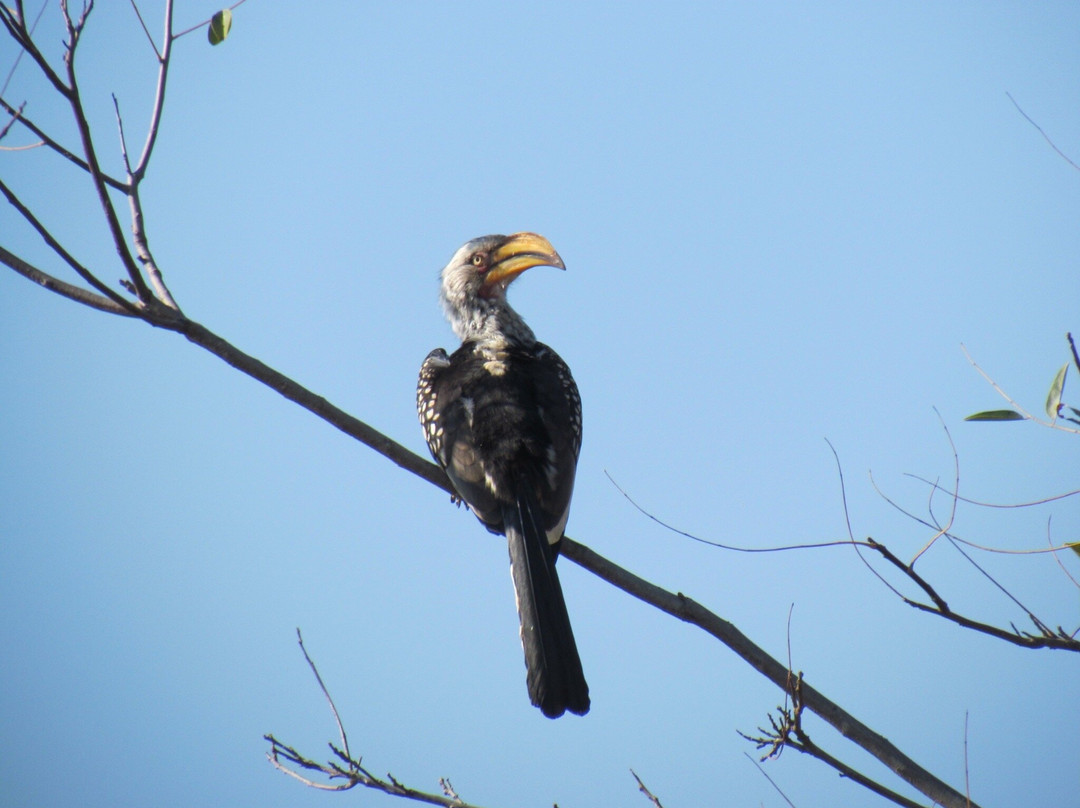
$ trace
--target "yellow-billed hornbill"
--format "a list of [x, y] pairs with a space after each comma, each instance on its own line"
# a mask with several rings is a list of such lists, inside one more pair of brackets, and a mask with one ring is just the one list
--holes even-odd
[[542, 265], [566, 268], [548, 240], [531, 232], [508, 236], [494, 235], [473, 239], [460, 248], [440, 274], [442, 307], [462, 345], [450, 356], [441, 348], [430, 352], [421, 367], [417, 392], [418, 412], [429, 448], [460, 496], [489, 531], [507, 535], [531, 700], [547, 717], [558, 717], [568, 710], [581, 716], [589, 710], [589, 695], [555, 566], [559, 544], [567, 522], [581, 440], [581, 405], [577, 387], [566, 364], [551, 348], [537, 341], [531, 329], [506, 301], [506, 288], [523, 270]]

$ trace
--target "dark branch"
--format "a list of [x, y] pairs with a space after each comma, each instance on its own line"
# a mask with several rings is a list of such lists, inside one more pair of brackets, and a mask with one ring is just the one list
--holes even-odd
[[110, 313], [125, 316], [138, 316], [134, 311], [119, 305], [109, 298], [101, 296], [82, 288], [58, 279], [38, 269], [0, 246], [0, 263], [6, 265], [25, 277], [47, 289], [77, 302]]
[[[86, 171], [90, 170], [86, 161], [76, 155], [53, 139], [26, 117], [19, 115], [18, 122], [28, 129], [47, 146], [80, 168]], [[127, 185], [107, 174], [101, 173], [102, 180], [111, 187], [119, 191], [126, 193], [128, 189]], [[0, 106], [11, 115], [15, 115], [19, 111], [1, 97]]]
[[921, 588], [934, 603], [932, 606], [901, 595], [903, 602], [921, 611], [937, 615], [966, 628], [995, 637], [1025, 648], [1048, 648], [1080, 652], [1080, 642], [1060, 629], [1054, 633], [1028, 611], [1028, 615], [1042, 633], [1038, 635], [1023, 633], [1015, 630], [1011, 632], [1001, 628], [974, 620], [952, 611], [944, 600], [930, 585], [882, 544], [869, 538], [869, 545], [891, 564], [901, 571]]
[[[561, 554], [614, 586], [671, 615], [700, 628], [719, 640], [781, 689], [788, 691], [789, 671], [734, 626], [684, 595], [669, 592], [631, 573], [567, 537], [562, 540]], [[945, 808], [977, 808], [976, 804], [934, 776], [903, 753], [885, 738], [868, 727], [810, 686], [803, 684], [802, 699], [806, 707], [826, 721], [844, 736], [870, 753], [906, 782]]]
[[[342, 748], [327, 744], [337, 760], [319, 763], [301, 754], [294, 748], [279, 741], [271, 733], [263, 736], [272, 746], [266, 757], [277, 769], [312, 788], [331, 791], [343, 791], [360, 786], [419, 802], [457, 808], [471, 808], [456, 793], [446, 777], [439, 780], [444, 795], [427, 793], [406, 786], [389, 773], [385, 779], [378, 778], [363, 766], [360, 758], [353, 758], [348, 750], [345, 731], [338, 711], [317, 667], [309, 655], [297, 628], [297, 634], [302, 652], [330, 708], [342, 742]], [[302, 775], [290, 766], [321, 774], [328, 782], [322, 782]]]
[[[123, 297], [103, 283], [71, 255], [53, 236], [1, 179], [0, 181], [0, 194], [4, 195], [8, 201], [40, 235], [49, 247], [85, 280], [106, 297], [122, 308], [133, 314], [138, 314], [138, 309], [135, 304]], [[19, 271], [17, 267], [9, 264], [14, 269]]]
[[663, 808], [659, 798], [652, 793], [633, 769], [629, 769], [638, 786], [638, 790], [650, 801], [655, 808]]
[[68, 13], [66, 3], [61, 3], [68, 29], [67, 52], [65, 58], [69, 91], [66, 96], [70, 105], [90, 175], [117, 254], [128, 275], [129, 281], [139, 300], [145, 304], [152, 300], [153, 296], [141, 274], [128, 246], [122, 227], [104, 181], [78, 84], [75, 66], [75, 56], [81, 33], [93, 6], [92, 1], [84, 6], [83, 13], [78, 21], [73, 21]]
[[405, 469], [449, 493], [452, 489], [443, 471], [433, 463], [423, 458], [274, 369], [257, 359], [241, 351], [200, 324], [182, 317], [172, 328], [184, 334], [189, 340], [212, 353], [242, 372], [261, 382], [291, 401], [296, 403]]
[[70, 98], [71, 90], [63, 81], [34, 44], [31, 32], [27, 29], [21, 2], [17, 6], [17, 11], [13, 12], [0, 2], [0, 22], [23, 51], [29, 55], [56, 90], [65, 98]]
[[833, 768], [845, 777], [904, 808], [927, 808], [922, 805], [874, 781], [817, 746], [805, 731], [802, 724], [804, 702], [802, 696], [804, 686], [802, 674], [790, 677], [792, 682], [787, 695], [792, 699], [792, 707], [778, 707], [776, 716], [768, 715], [771, 729], [758, 728], [760, 736], [753, 736], [740, 732], [741, 736], [755, 744], [759, 750], [767, 747], [769, 751], [763, 756], [762, 760], [779, 757], [784, 748], [790, 748], [818, 759]]

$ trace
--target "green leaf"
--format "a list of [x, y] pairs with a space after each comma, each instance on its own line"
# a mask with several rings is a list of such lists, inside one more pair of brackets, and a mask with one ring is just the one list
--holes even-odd
[[214, 14], [211, 20], [208, 32], [208, 39], [210, 44], [215, 46], [224, 41], [230, 32], [232, 20], [232, 12], [228, 9], [224, 9]]
[[1060, 368], [1055, 376], [1048, 394], [1045, 407], [1048, 416], [1053, 419], [1058, 417], [1061, 403], [1061, 398], [1066, 377], [1069, 365], [1067, 363]]
[[1025, 420], [1025, 416], [1012, 410], [993, 410], [976, 413], [968, 416], [963, 420], [968, 421], [1010, 421]]
[[1080, 555], [1080, 542], [1069, 542], [1064, 545], [1069, 548], [1079, 555]]

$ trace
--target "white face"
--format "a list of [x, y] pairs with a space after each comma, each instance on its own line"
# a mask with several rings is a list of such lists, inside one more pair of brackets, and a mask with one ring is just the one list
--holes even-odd
[[480, 291], [483, 281], [482, 267], [486, 269], [486, 260], [480, 265], [474, 265], [473, 260], [475, 256], [493, 248], [499, 237], [495, 236], [486, 236], [471, 240], [458, 249], [441, 273], [441, 301], [448, 320], [459, 338], [466, 339], [465, 331], [471, 332], [475, 327], [474, 316], [479, 313], [470, 310], [481, 300]]
[[471, 240], [458, 249], [441, 273], [441, 301], [448, 320], [459, 340], [476, 339], [500, 330], [516, 332], [529, 339], [534, 338], [522, 320], [505, 303], [505, 284], [495, 284], [481, 292], [486, 272], [489, 267], [489, 256], [507, 237], [499, 235], [488, 235]]
[[487, 254], [506, 238], [500, 235], [490, 235], [472, 239], [457, 250], [441, 274], [444, 298], [460, 300], [466, 295], [473, 296], [478, 292], [482, 284], [484, 272], [488, 267]]

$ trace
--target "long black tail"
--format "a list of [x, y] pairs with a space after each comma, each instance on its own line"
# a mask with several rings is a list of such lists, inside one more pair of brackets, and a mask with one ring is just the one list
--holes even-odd
[[523, 486], [525, 493], [514, 505], [504, 509], [504, 526], [509, 545], [511, 568], [521, 627], [521, 637], [527, 669], [527, 684], [531, 701], [549, 718], [560, 717], [566, 710], [579, 715], [587, 714], [590, 704], [588, 691], [555, 565], [557, 553], [549, 543], [537, 515], [539, 511], [530, 495], [528, 486]]

